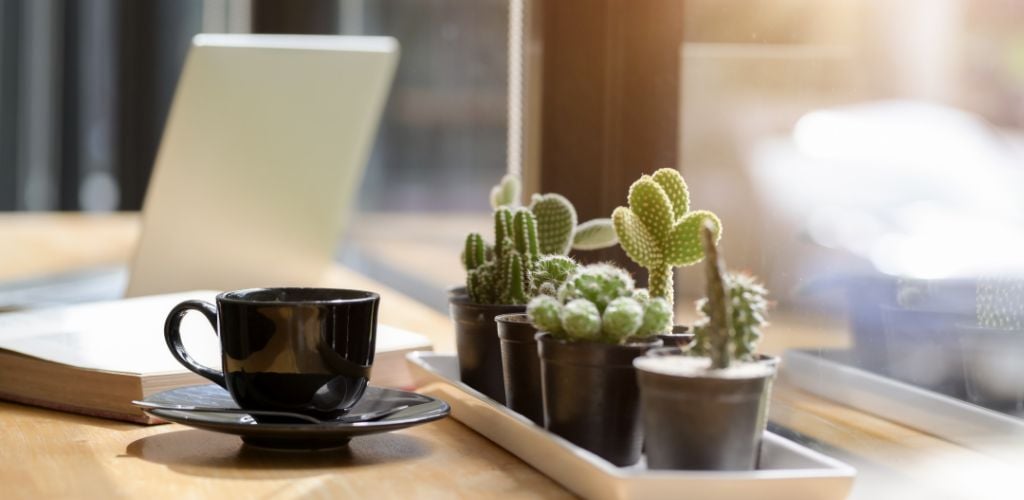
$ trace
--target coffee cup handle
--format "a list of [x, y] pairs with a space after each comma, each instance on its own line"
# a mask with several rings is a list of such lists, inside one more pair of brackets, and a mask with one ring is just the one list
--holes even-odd
[[172, 309], [165, 322], [164, 329], [166, 343], [171, 353], [176, 360], [191, 371], [210, 380], [222, 387], [227, 388], [223, 372], [202, 365], [195, 361], [187, 352], [181, 341], [180, 326], [181, 321], [187, 312], [194, 310], [202, 313], [207, 319], [217, 335], [217, 311], [214, 305], [204, 301], [196, 300], [188, 300], [179, 304]]

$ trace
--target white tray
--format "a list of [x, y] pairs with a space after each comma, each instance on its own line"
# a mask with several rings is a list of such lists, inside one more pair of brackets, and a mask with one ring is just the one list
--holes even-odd
[[414, 352], [407, 355], [414, 378], [423, 393], [443, 399], [451, 406], [452, 416], [507, 450], [582, 497], [594, 499], [712, 498], [719, 499], [842, 499], [849, 494], [856, 472], [852, 467], [771, 433], [765, 434], [761, 460], [762, 469], [753, 471], [649, 471], [641, 464], [621, 469], [532, 423], [529, 419], [511, 410], [458, 381], [457, 359], [453, 356], [428, 352]]
[[825, 398], [937, 436], [967, 447], [995, 455], [1006, 455], [1020, 461], [1019, 446], [1008, 446], [1009, 442], [1024, 444], [1024, 419], [1004, 414], [955, 398], [908, 384], [845, 364], [838, 359], [844, 351], [788, 350], [783, 357], [781, 376], [789, 384]]

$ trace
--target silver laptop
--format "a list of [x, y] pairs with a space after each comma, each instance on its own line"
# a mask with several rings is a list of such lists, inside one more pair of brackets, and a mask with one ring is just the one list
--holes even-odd
[[[180, 78], [159, 149], [143, 209], [141, 238], [128, 271], [127, 297], [195, 289], [233, 289], [255, 286], [316, 284], [332, 263], [335, 246], [351, 209], [355, 190], [360, 183], [398, 58], [398, 43], [389, 37], [198, 34], [194, 39]], [[117, 278], [116, 271], [83, 275], [99, 284], [104, 293], [111, 291], [110, 281]], [[69, 302], [77, 301], [60, 293], [61, 279], [38, 290]], [[70, 279], [71, 294], [90, 295], [79, 280]], [[0, 290], [0, 307], [13, 301]], [[6, 290], [17, 294], [17, 286]]]

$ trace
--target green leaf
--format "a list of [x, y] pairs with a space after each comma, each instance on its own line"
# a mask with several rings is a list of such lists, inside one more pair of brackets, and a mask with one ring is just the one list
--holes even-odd
[[621, 245], [631, 259], [642, 267], [650, 268], [662, 260], [659, 248], [647, 231], [630, 209], [625, 207], [617, 207], [613, 213], [612, 218], [615, 232]]
[[655, 172], [652, 177], [662, 188], [668, 197], [673, 207], [674, 221], [681, 219], [689, 210], [689, 198], [688, 189], [684, 179], [680, 173], [674, 169], [668, 168], [663, 168]]

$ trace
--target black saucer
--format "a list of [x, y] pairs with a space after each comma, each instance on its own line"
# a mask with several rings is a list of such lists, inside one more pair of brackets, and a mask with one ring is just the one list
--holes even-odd
[[[450, 413], [450, 406], [443, 401], [427, 396], [400, 390], [368, 387], [364, 395], [345, 415], [352, 416], [404, 406], [409, 406], [373, 421], [347, 423], [335, 421], [327, 421], [320, 423], [259, 423], [247, 414], [143, 408], [145, 412], [160, 419], [201, 429], [239, 435], [247, 445], [278, 449], [315, 449], [334, 448], [346, 445], [353, 437], [401, 429], [444, 418]], [[215, 384], [177, 388], [146, 397], [145, 402], [169, 406], [177, 405], [222, 408], [239, 408], [228, 392]]]

